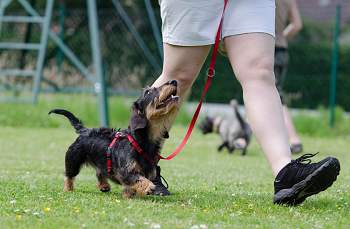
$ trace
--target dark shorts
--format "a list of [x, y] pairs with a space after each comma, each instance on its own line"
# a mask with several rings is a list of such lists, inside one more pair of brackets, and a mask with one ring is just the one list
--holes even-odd
[[275, 50], [274, 68], [275, 78], [275, 84], [280, 96], [282, 102], [283, 104], [283, 98], [284, 94], [283, 87], [284, 80], [287, 70], [287, 68], [289, 64], [289, 56], [288, 49], [286, 48], [282, 48], [276, 47]]

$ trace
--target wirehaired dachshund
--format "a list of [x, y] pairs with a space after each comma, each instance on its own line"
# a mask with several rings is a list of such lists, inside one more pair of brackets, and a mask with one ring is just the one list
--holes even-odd
[[75, 189], [74, 184], [74, 179], [79, 173], [84, 164], [91, 165], [96, 171], [96, 175], [98, 182], [97, 186], [101, 192], [107, 192], [111, 190], [111, 186], [107, 180], [111, 180], [123, 186], [123, 191], [122, 196], [125, 198], [133, 198], [137, 193], [141, 196], [152, 194], [155, 190], [155, 185], [150, 181], [156, 177], [156, 165], [154, 162], [161, 147], [160, 143], [163, 138], [169, 138], [168, 133], [165, 127], [168, 120], [177, 113], [179, 100], [177, 81], [172, 80], [157, 88], [155, 87], [149, 87], [144, 90], [142, 95], [132, 105], [128, 128], [122, 131], [111, 128], [104, 127], [89, 129], [84, 126], [82, 121], [77, 118], [68, 111], [60, 109], [52, 109], [49, 114], [54, 113], [66, 116], [79, 135], [73, 144], [70, 145], [65, 157], [65, 191], [71, 191]]
[[[201, 123], [199, 127], [203, 134], [211, 133], [211, 132], [220, 134], [223, 143], [218, 147], [218, 151], [221, 151], [226, 146], [230, 154], [236, 149], [242, 149], [242, 155], [246, 155], [247, 146], [249, 145], [252, 132], [250, 127], [248, 123], [244, 121], [238, 110], [238, 104], [237, 100], [233, 99], [229, 104], [234, 108], [235, 116], [237, 117], [230, 119], [226, 119], [219, 117], [206, 117]], [[243, 138], [246, 142], [245, 146], [241, 146], [236, 142], [238, 138]]]

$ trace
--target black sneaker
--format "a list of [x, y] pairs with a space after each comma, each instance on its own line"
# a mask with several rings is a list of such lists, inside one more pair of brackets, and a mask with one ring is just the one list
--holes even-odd
[[[301, 203], [308, 197], [325, 190], [333, 184], [339, 174], [340, 166], [338, 159], [332, 157], [328, 157], [317, 163], [310, 164], [311, 160], [307, 158], [314, 157], [317, 153], [315, 154], [306, 154], [288, 164], [280, 171], [275, 180], [274, 184], [275, 194], [273, 200], [274, 204], [279, 204], [296, 205]], [[301, 163], [306, 161], [309, 163]]]
[[301, 143], [297, 144], [292, 144], [290, 147], [291, 152], [292, 154], [296, 154], [301, 152], [303, 150], [302, 145]]
[[[167, 190], [168, 186], [168, 184], [165, 180], [160, 174], [161, 168], [160, 170], [160, 166], [156, 166], [156, 178], [153, 180], [152, 181], [153, 183], [156, 187], [154, 192], [153, 195], [164, 196], [171, 195], [171, 193]], [[162, 178], [166, 185], [167, 187], [164, 186], [162, 182]]]

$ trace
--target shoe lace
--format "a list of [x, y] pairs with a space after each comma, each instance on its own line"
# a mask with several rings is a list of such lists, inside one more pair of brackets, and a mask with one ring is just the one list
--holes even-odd
[[161, 183], [161, 179], [165, 182], [166, 186], [166, 189], [168, 189], [168, 184], [164, 177], [160, 175], [159, 174], [160, 181]]
[[163, 180], [166, 185], [166, 189], [168, 189], [168, 184], [164, 177], [160, 175], [160, 169], [158, 166], [159, 169], [157, 169], [155, 181], [161, 184], [163, 184], [162, 181]]
[[[313, 157], [319, 153], [318, 151], [317, 153], [313, 154], [305, 154], [302, 156], [296, 159], [295, 160], [296, 163], [301, 164], [307, 165], [311, 163], [311, 159], [308, 159], [312, 157]], [[308, 163], [305, 163], [306, 162]]]

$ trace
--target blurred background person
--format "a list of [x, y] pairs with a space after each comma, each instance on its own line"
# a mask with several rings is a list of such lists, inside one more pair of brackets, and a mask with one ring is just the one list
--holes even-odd
[[276, 86], [281, 98], [285, 123], [288, 137], [290, 143], [291, 153], [298, 153], [303, 150], [301, 141], [298, 135], [294, 124], [290, 114], [283, 98], [285, 95], [283, 89], [283, 84], [289, 63], [288, 40], [289, 39], [297, 34], [302, 28], [302, 22], [296, 0], [275, 0], [276, 8], [276, 14], [275, 21], [276, 19], [275, 32], [276, 39], [275, 42], [275, 61], [274, 65], [275, 81]]

